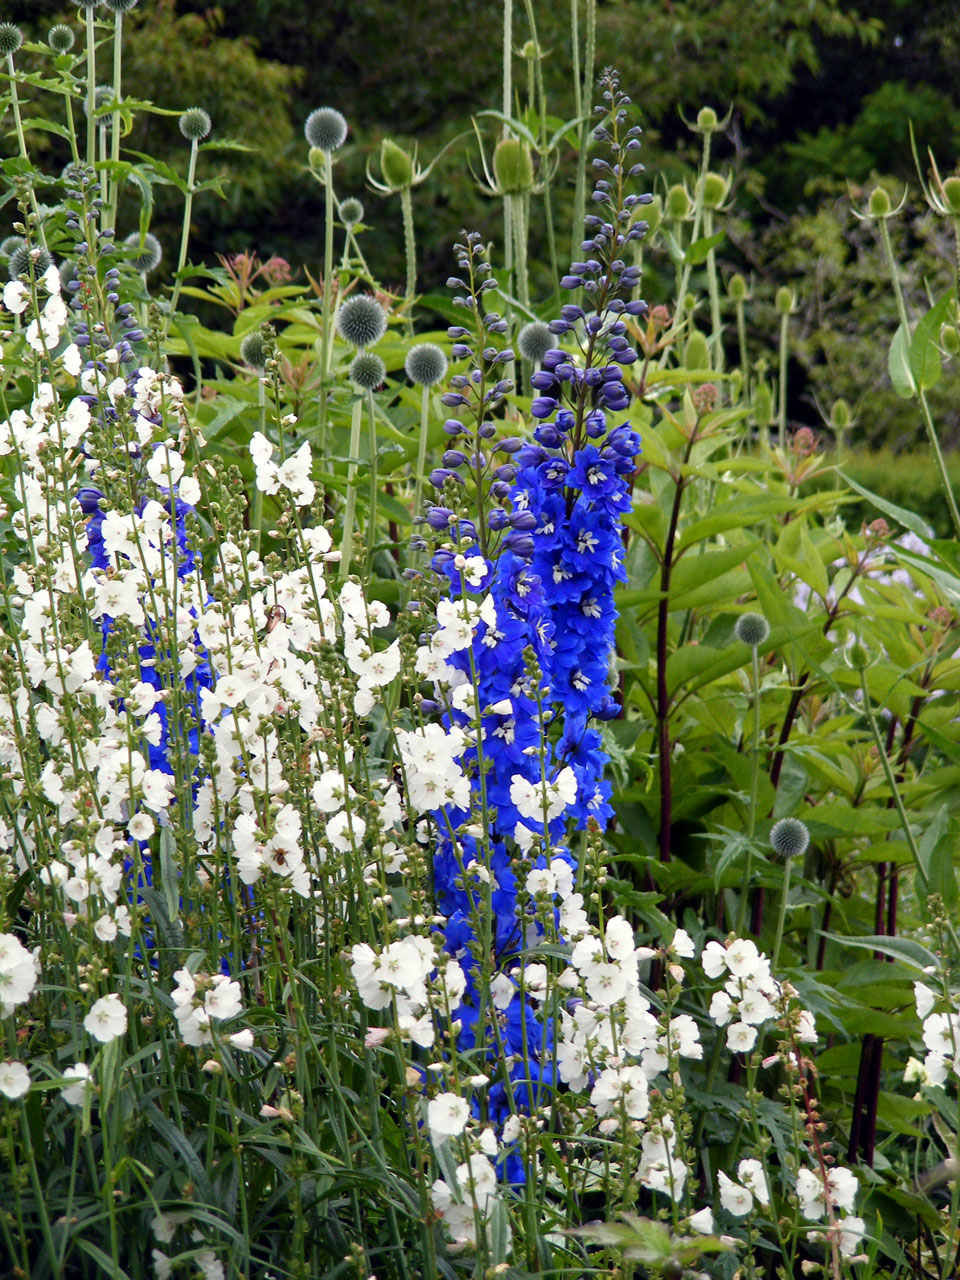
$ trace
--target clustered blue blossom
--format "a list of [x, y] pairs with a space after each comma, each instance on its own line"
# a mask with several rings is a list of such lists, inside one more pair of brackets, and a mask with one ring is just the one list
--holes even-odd
[[[612, 814], [603, 739], [595, 724], [620, 714], [612, 687], [616, 584], [623, 580], [623, 517], [629, 510], [640, 437], [621, 417], [631, 401], [621, 371], [638, 358], [629, 341], [626, 317], [645, 315], [646, 304], [631, 297], [641, 273], [622, 259], [625, 247], [647, 230], [633, 210], [651, 197], [623, 195], [624, 179], [643, 170], [623, 163], [639, 147], [638, 128], [622, 131], [629, 99], [619, 93], [615, 75], [606, 74], [603, 113], [611, 123], [598, 126], [594, 136], [609, 145], [613, 161], [598, 159], [594, 202], [606, 212], [588, 216], [583, 262], [574, 263], [562, 285], [583, 292], [585, 304], [568, 303], [549, 330], [573, 338], [580, 355], [558, 348], [548, 350], [533, 380], [532, 416], [538, 421], [532, 440], [506, 439], [495, 446], [511, 460], [494, 470], [487, 529], [503, 538], [469, 589], [493, 597], [497, 623], [480, 622], [472, 647], [446, 659], [474, 682], [480, 708], [506, 708], [482, 714], [480, 742], [464, 755], [477, 808], [486, 807], [493, 945], [498, 966], [506, 972], [540, 933], [517, 863], [516, 836], [525, 819], [512, 799], [512, 781], [518, 776], [536, 785], [568, 767], [576, 778], [576, 800], [534, 834], [541, 837], [531, 854], [535, 868], [558, 856], [575, 873], [577, 860], [562, 842], [571, 818], [577, 829], [606, 824]], [[446, 917], [446, 949], [460, 958], [468, 977], [457, 1047], [470, 1050], [477, 1045], [480, 995], [476, 927], [485, 906], [485, 887], [469, 874], [471, 860], [484, 863], [481, 841], [469, 834], [454, 841], [448, 833], [470, 818], [465, 811], [437, 813], [440, 834], [434, 860], [436, 904]], [[556, 1085], [553, 1019], [526, 996], [510, 1001], [486, 1050], [489, 1059], [513, 1055], [508, 1083], [493, 1084], [488, 1095], [489, 1118], [502, 1123], [509, 1111], [532, 1112]], [[469, 590], [458, 564], [480, 554], [476, 525], [439, 504], [428, 511], [428, 526], [453, 536], [461, 551], [441, 550], [432, 559], [455, 598]], [[476, 462], [478, 455], [450, 449], [431, 478], [438, 489]], [[470, 405], [467, 392], [480, 381], [476, 369], [443, 398], [450, 408]], [[451, 328], [455, 357], [477, 359], [466, 328]], [[492, 368], [514, 355], [485, 348], [481, 367]], [[494, 432], [481, 413], [473, 449]], [[509, 1158], [505, 1175], [511, 1181], [523, 1178], [519, 1160]], [[465, 725], [470, 717], [451, 707], [446, 723]], [[453, 419], [445, 425], [452, 436], [469, 434], [463, 424]], [[469, 236], [459, 265], [468, 266], [475, 252]], [[484, 325], [497, 333], [506, 326], [488, 313]], [[485, 395], [493, 402], [504, 391], [499, 381]], [[487, 286], [477, 289], [476, 310]]]

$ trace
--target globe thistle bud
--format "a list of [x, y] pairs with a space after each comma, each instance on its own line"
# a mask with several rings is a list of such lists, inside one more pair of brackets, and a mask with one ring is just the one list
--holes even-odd
[[340, 219], [344, 226], [351, 229], [363, 221], [364, 213], [364, 207], [361, 201], [353, 196], [342, 201], [340, 208]]
[[727, 180], [720, 174], [714, 171], [709, 171], [704, 175], [703, 184], [703, 198], [705, 207], [714, 210], [718, 209], [726, 197], [728, 189]]
[[666, 207], [667, 216], [672, 220], [679, 221], [688, 219], [692, 211], [691, 201], [685, 187], [681, 184], [675, 184], [668, 189]]
[[74, 2], [78, 8], [85, 10], [93, 10], [100, 6], [100, 0], [74, 0]]
[[129, 260], [132, 266], [141, 274], [149, 274], [159, 265], [162, 259], [162, 248], [156, 236], [149, 232], [145, 233], [142, 240], [138, 232], [133, 232], [122, 241], [124, 245], [135, 250], [134, 254]]
[[324, 153], [331, 153], [339, 149], [345, 141], [348, 127], [345, 117], [333, 107], [320, 107], [310, 113], [305, 121], [304, 132], [308, 144]]
[[730, 298], [736, 302], [742, 302], [746, 300], [748, 293], [748, 288], [746, 280], [740, 273], [736, 273], [731, 278], [728, 284], [728, 294]]
[[[114, 100], [113, 87], [107, 83], [96, 86], [93, 97], [93, 107], [95, 111], [104, 107]], [[98, 125], [109, 129], [112, 125], [111, 117], [105, 116], [98, 119]], [[90, 112], [90, 103], [86, 97], [83, 104], [84, 115], [89, 116]]]
[[684, 366], [688, 369], [711, 369], [711, 365], [708, 344], [705, 336], [698, 330], [692, 330], [684, 348]]
[[23, 42], [23, 35], [19, 28], [10, 22], [2, 22], [0, 26], [0, 55], [11, 56], [19, 50]]
[[770, 632], [769, 624], [762, 614], [754, 612], [747, 612], [739, 616], [734, 627], [736, 637], [740, 642], [753, 648], [757, 648], [768, 639]]
[[190, 141], [200, 141], [210, 133], [212, 126], [212, 121], [207, 111], [200, 107], [195, 106], [188, 109], [181, 114], [178, 122], [180, 131], [184, 138]]
[[541, 321], [533, 321], [523, 326], [517, 336], [517, 346], [522, 358], [538, 364], [542, 361], [548, 351], [555, 347], [556, 341], [547, 324]]
[[10, 254], [8, 265], [8, 272], [10, 280], [15, 280], [23, 276], [29, 276], [31, 269], [31, 259], [34, 278], [42, 276], [52, 263], [53, 259], [50, 253], [44, 248], [32, 249], [24, 242]]
[[498, 190], [504, 194], [510, 195], [527, 193], [533, 186], [534, 178], [532, 154], [529, 145], [520, 138], [503, 138], [496, 146], [493, 158], [493, 170]]
[[47, 42], [53, 51], [59, 54], [68, 52], [74, 46], [75, 38], [72, 29], [64, 24], [55, 24], [48, 33]]
[[891, 203], [889, 195], [881, 186], [874, 189], [869, 198], [868, 205], [868, 210], [871, 216], [878, 218], [884, 218], [890, 215], [891, 211]]
[[387, 317], [383, 308], [374, 298], [364, 295], [356, 295], [347, 299], [338, 310], [336, 325], [340, 337], [349, 344], [359, 348], [365, 348], [375, 345], [384, 335], [387, 325]]
[[792, 858], [801, 856], [807, 849], [810, 838], [808, 828], [801, 820], [787, 816], [775, 823], [770, 832], [770, 843], [775, 853], [782, 858]]
[[699, 111], [697, 117], [697, 128], [704, 132], [712, 132], [718, 129], [719, 121], [716, 111], [710, 107], [702, 107]]
[[121, 14], [128, 12], [135, 8], [140, 0], [101, 0], [105, 7], [114, 13]]
[[405, 360], [405, 372], [413, 383], [423, 386], [434, 386], [443, 379], [447, 370], [447, 357], [440, 347], [431, 343], [422, 343], [410, 348]]
[[782, 316], [787, 316], [794, 312], [796, 305], [796, 297], [792, 289], [786, 286], [782, 286], [776, 290], [775, 299], [775, 308], [778, 314]]
[[361, 391], [373, 391], [384, 382], [386, 375], [386, 368], [384, 362], [376, 353], [367, 351], [359, 351], [351, 363], [349, 373], [351, 380]]
[[942, 184], [942, 191], [945, 202], [951, 213], [960, 215], [960, 176], [953, 175], [946, 178]]
[[241, 341], [240, 352], [242, 360], [252, 368], [262, 372], [265, 367], [267, 356], [267, 350], [264, 336], [259, 327], [248, 332]]
[[401, 191], [411, 185], [414, 172], [412, 155], [390, 139], [384, 138], [381, 145], [380, 160], [381, 171], [384, 183], [393, 191]]
[[27, 243], [21, 235], [9, 235], [0, 242], [0, 257], [8, 258], [18, 249]]

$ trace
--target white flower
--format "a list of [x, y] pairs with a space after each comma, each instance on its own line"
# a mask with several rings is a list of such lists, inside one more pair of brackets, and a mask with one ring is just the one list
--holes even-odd
[[65, 1079], [76, 1081], [76, 1083], [62, 1087], [61, 1094], [64, 1101], [73, 1106], [82, 1106], [91, 1077], [90, 1069], [86, 1064], [79, 1062], [70, 1067], [66, 1068], [63, 1073]]
[[90, 1035], [102, 1043], [109, 1043], [126, 1032], [128, 1019], [127, 1011], [118, 994], [114, 993], [97, 1000], [83, 1020], [84, 1027]]
[[726, 968], [726, 950], [718, 941], [712, 940], [706, 944], [701, 954], [701, 963], [706, 977], [714, 980], [720, 977]]
[[755, 1045], [757, 1037], [756, 1028], [740, 1021], [729, 1024], [727, 1031], [727, 1046], [731, 1051], [742, 1053], [750, 1051]]
[[695, 955], [695, 947], [693, 941], [685, 930], [677, 928], [671, 946], [676, 955], [681, 958], [693, 958]]
[[254, 1043], [254, 1036], [252, 1030], [247, 1028], [233, 1034], [228, 1037], [228, 1041], [233, 1047], [239, 1051], [248, 1052], [252, 1050]]
[[3, 289], [3, 305], [5, 309], [15, 315], [24, 313], [29, 303], [29, 291], [26, 285], [17, 279], [6, 283]]
[[718, 1175], [718, 1182], [721, 1205], [729, 1212], [736, 1217], [744, 1216], [750, 1212], [753, 1206], [753, 1197], [750, 1190], [731, 1180], [724, 1172], [720, 1171]]
[[769, 1190], [762, 1164], [758, 1159], [744, 1159], [739, 1162], [738, 1169], [738, 1176], [742, 1184], [751, 1191], [761, 1205], [767, 1206], [770, 1202]]
[[706, 1207], [691, 1215], [687, 1220], [687, 1225], [700, 1234], [712, 1234], [714, 1227], [713, 1213], [710, 1207]]
[[841, 1256], [852, 1257], [857, 1251], [861, 1240], [865, 1232], [865, 1223], [863, 1218], [856, 1216], [846, 1216], [840, 1224], [839, 1239]]
[[184, 460], [178, 451], [170, 448], [165, 445], [160, 445], [155, 450], [147, 465], [147, 474], [154, 483], [163, 488], [168, 488], [178, 483], [184, 472], [185, 468]]
[[936, 993], [924, 984], [917, 981], [914, 985], [914, 993], [918, 1017], [923, 1021], [932, 1012], [936, 999]]
[[11, 1099], [16, 1099], [26, 1094], [30, 1087], [30, 1079], [28, 1069], [20, 1062], [7, 1061], [0, 1063], [0, 1093]]
[[465, 1099], [451, 1092], [438, 1095], [427, 1104], [427, 1122], [431, 1135], [437, 1139], [458, 1136], [463, 1132], [470, 1115], [469, 1105]]

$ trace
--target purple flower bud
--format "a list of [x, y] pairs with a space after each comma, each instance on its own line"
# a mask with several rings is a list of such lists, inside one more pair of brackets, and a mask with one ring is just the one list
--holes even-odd
[[497, 427], [495, 423], [488, 421], [484, 421], [478, 429], [478, 433], [481, 438], [488, 439], [493, 437], [496, 433]]
[[497, 447], [498, 451], [513, 454], [523, 447], [523, 441], [517, 437], [507, 437], [498, 442]]
[[454, 437], [465, 433], [464, 425], [459, 421], [455, 419], [447, 419], [443, 425], [444, 431], [449, 435]]
[[562, 437], [560, 433], [553, 424], [547, 423], [537, 428], [534, 432], [534, 438], [543, 446], [550, 449], [554, 449], [559, 448], [562, 442]]
[[441, 458], [444, 466], [450, 468], [456, 468], [466, 464], [467, 458], [465, 454], [458, 450], [446, 450]]
[[451, 358], [455, 359], [467, 359], [472, 357], [473, 353], [472, 348], [465, 344], [461, 343], [455, 343], [451, 350]]
[[518, 532], [511, 532], [504, 540], [504, 545], [517, 556], [523, 559], [528, 559], [532, 557], [534, 550], [534, 540], [529, 534]]
[[490, 512], [487, 522], [489, 528], [494, 532], [498, 532], [507, 527], [508, 521], [507, 513], [498, 508]]
[[463, 481], [457, 472], [446, 468], [436, 468], [430, 472], [429, 481], [436, 489], [442, 489], [448, 479], [459, 481], [462, 485]]
[[531, 412], [534, 417], [540, 419], [545, 419], [552, 415], [557, 409], [557, 402], [553, 397], [541, 396], [534, 399], [531, 406]]
[[531, 531], [537, 527], [537, 516], [531, 511], [514, 511], [508, 517], [508, 522], [514, 530], [523, 531]]
[[458, 407], [467, 405], [469, 402], [466, 396], [455, 392], [446, 392], [441, 397], [441, 403], [446, 407]]
[[448, 529], [452, 520], [455, 518], [452, 510], [448, 508], [438, 506], [430, 507], [427, 513], [427, 521], [431, 528], [438, 531], [444, 531]]
[[584, 311], [579, 305], [573, 304], [564, 304], [561, 308], [561, 314], [562, 318], [568, 321], [575, 321], [584, 318]]
[[517, 473], [516, 467], [511, 464], [504, 464], [494, 470], [494, 476], [497, 480], [508, 483], [512, 483], [515, 479]]
[[560, 281], [560, 287], [571, 290], [580, 288], [582, 284], [581, 279], [576, 276], [570, 275], [564, 275]]

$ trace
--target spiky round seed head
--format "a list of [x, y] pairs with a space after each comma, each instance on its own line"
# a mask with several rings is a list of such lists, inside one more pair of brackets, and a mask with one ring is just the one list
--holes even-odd
[[868, 206], [869, 213], [874, 217], [881, 218], [887, 217], [891, 211], [891, 202], [889, 194], [881, 187], [876, 187], [869, 197]]
[[769, 636], [770, 630], [769, 624], [762, 614], [754, 612], [743, 613], [737, 620], [734, 629], [737, 640], [751, 647], [757, 647], [763, 644]]
[[129, 260], [131, 265], [139, 272], [143, 274], [149, 274], [159, 265], [162, 259], [162, 247], [156, 236], [149, 232], [145, 233], [142, 242], [139, 233], [135, 232], [127, 236], [123, 242], [125, 246], [134, 249], [135, 253]]
[[207, 111], [200, 107], [194, 106], [183, 112], [178, 121], [180, 131], [184, 138], [191, 141], [200, 141], [210, 133], [212, 126], [211, 118]]
[[252, 330], [246, 334], [241, 343], [240, 351], [241, 357], [250, 367], [261, 371], [265, 368], [267, 353], [264, 337], [259, 328]]
[[411, 155], [391, 139], [384, 138], [381, 145], [380, 162], [384, 183], [394, 191], [400, 191], [410, 186], [413, 179], [413, 160]]
[[344, 302], [338, 312], [336, 324], [337, 331], [342, 339], [351, 345], [360, 348], [367, 348], [376, 344], [384, 335], [387, 325], [387, 316], [382, 306], [373, 298], [366, 295], [355, 295]]
[[373, 391], [382, 384], [386, 376], [386, 368], [382, 359], [375, 353], [367, 351], [359, 351], [350, 364], [349, 375], [353, 383], [360, 389], [366, 391]]
[[697, 117], [697, 126], [700, 130], [712, 132], [718, 128], [718, 117], [716, 111], [710, 107], [702, 107], [699, 111]]
[[792, 858], [801, 856], [807, 849], [810, 838], [808, 828], [801, 820], [787, 816], [775, 823], [770, 832], [770, 844], [777, 855], [783, 858]]
[[[102, 84], [95, 87], [93, 106], [95, 111], [105, 106], [114, 100], [113, 86], [107, 84]], [[109, 116], [98, 117], [98, 125], [109, 128], [112, 122]], [[89, 116], [90, 112], [88, 100], [85, 96], [83, 106], [85, 115]]]
[[74, 0], [74, 2], [78, 8], [85, 10], [93, 10], [99, 7], [101, 0]]
[[364, 209], [362, 202], [353, 196], [342, 201], [340, 208], [340, 214], [341, 222], [350, 229], [363, 221]]
[[667, 216], [672, 220], [679, 221], [688, 218], [692, 209], [691, 201], [685, 187], [681, 184], [675, 184], [668, 189], [666, 206]]
[[311, 111], [305, 122], [304, 133], [309, 145], [325, 153], [332, 153], [342, 146], [346, 138], [348, 127], [346, 119], [341, 112], [331, 107], [321, 107]]
[[731, 299], [738, 303], [746, 300], [748, 289], [747, 283], [742, 274], [736, 273], [731, 278], [728, 284], [728, 293]]
[[727, 181], [722, 175], [713, 171], [708, 171], [704, 177], [703, 188], [704, 205], [709, 209], [717, 209], [722, 203], [727, 193]]
[[51, 254], [46, 249], [42, 248], [31, 250], [25, 242], [16, 248], [10, 255], [8, 263], [8, 272], [10, 280], [15, 280], [23, 276], [29, 276], [31, 269], [31, 258], [33, 262], [32, 270], [34, 278], [38, 279], [49, 267], [53, 261]]
[[0, 242], [0, 257], [8, 258], [18, 249], [27, 243], [21, 235], [9, 235]]
[[547, 324], [541, 321], [533, 321], [523, 326], [517, 336], [517, 344], [521, 357], [534, 363], [539, 364], [549, 350], [555, 346], [555, 340]]
[[74, 46], [75, 38], [72, 29], [64, 24], [55, 24], [48, 33], [47, 41], [52, 50], [60, 54], [68, 52]]
[[498, 190], [505, 195], [524, 194], [532, 188], [534, 181], [532, 152], [528, 144], [520, 138], [504, 138], [495, 147], [493, 159], [493, 170]]
[[946, 178], [943, 182], [943, 193], [946, 204], [952, 213], [956, 214], [960, 214], [960, 176], [953, 175]]
[[446, 374], [448, 362], [445, 354], [440, 347], [431, 343], [422, 343], [416, 345], [409, 350], [405, 360], [405, 372], [413, 383], [423, 386], [433, 386], [440, 382]]
[[19, 50], [23, 42], [23, 35], [19, 28], [11, 23], [5, 22], [0, 24], [0, 55], [11, 56]]
[[140, 0], [101, 0], [105, 7], [115, 13], [121, 14], [129, 12], [137, 6]]

